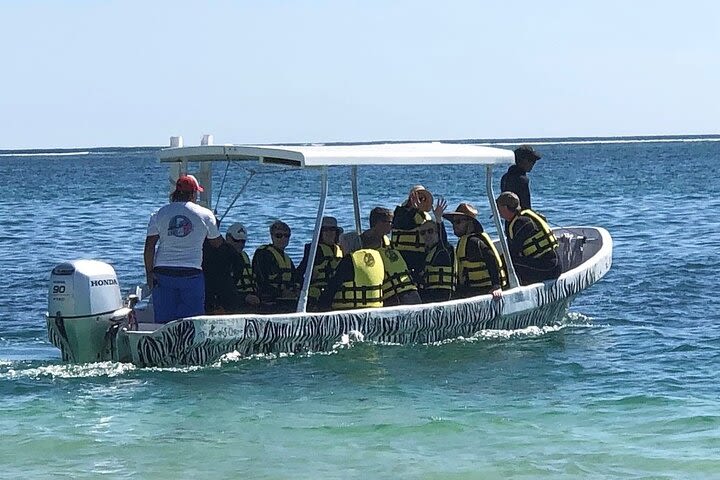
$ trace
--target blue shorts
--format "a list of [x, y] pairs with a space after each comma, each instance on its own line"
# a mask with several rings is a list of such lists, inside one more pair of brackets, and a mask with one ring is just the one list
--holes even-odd
[[154, 273], [155, 284], [152, 290], [154, 317], [156, 323], [166, 323], [178, 319], [204, 314], [205, 290], [205, 282], [203, 273], [190, 276], [173, 276]]

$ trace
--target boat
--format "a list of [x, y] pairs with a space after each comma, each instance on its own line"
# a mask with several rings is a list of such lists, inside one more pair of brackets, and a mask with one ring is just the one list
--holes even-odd
[[485, 146], [436, 142], [350, 145], [255, 146], [241, 145], [214, 145], [207, 136], [199, 146], [183, 146], [181, 137], [172, 137], [170, 147], [159, 151], [159, 161], [169, 166], [169, 181], [172, 188], [180, 174], [193, 173], [206, 188], [198, 203], [211, 208], [212, 168], [216, 162], [249, 162], [271, 168], [304, 169], [316, 172], [321, 187], [307, 272], [312, 270], [328, 193], [328, 176], [330, 167], [340, 167], [351, 177], [355, 231], [358, 236], [362, 232], [358, 194], [358, 167], [367, 165], [408, 166], [472, 165], [485, 168], [487, 197], [499, 238], [494, 241], [506, 260], [509, 286], [498, 301], [489, 294], [437, 303], [325, 312], [308, 312], [306, 308], [310, 275], [305, 276], [296, 312], [280, 314], [239, 314], [205, 315], [180, 319], [164, 324], [153, 323], [152, 298], [140, 286], [123, 300], [114, 269], [108, 264], [93, 260], [77, 260], [58, 264], [51, 273], [46, 317], [49, 339], [60, 350], [63, 361], [79, 363], [103, 361], [131, 362], [141, 367], [209, 364], [229, 354], [242, 356], [329, 351], [340, 342], [349, 340], [397, 344], [426, 344], [475, 335], [482, 330], [513, 330], [558, 324], [567, 312], [574, 297], [599, 280], [609, 271], [612, 261], [612, 238], [604, 228], [589, 226], [558, 227], [553, 229], [558, 240], [563, 272], [557, 279], [524, 286], [520, 285], [511, 261], [492, 186], [492, 169], [514, 163], [514, 153], [509, 150]]

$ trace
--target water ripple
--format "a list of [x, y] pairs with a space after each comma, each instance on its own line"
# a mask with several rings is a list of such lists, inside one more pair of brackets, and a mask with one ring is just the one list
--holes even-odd
[[[212, 366], [150, 370], [112, 362], [81, 365], [61, 365], [58, 352], [47, 342], [44, 320], [48, 274], [55, 264], [72, 258], [98, 258], [114, 265], [124, 291], [142, 281], [142, 250], [148, 216], [167, 200], [166, 173], [151, 150], [123, 150], [68, 156], [1, 157], [0, 176], [13, 178], [0, 205], [0, 269], [6, 287], [0, 300], [0, 427], [4, 441], [0, 451], [7, 478], [81, 477], [228, 478], [242, 471], [259, 478], [315, 477], [418, 478], [714, 478], [720, 469], [718, 431], [720, 424], [720, 317], [718, 309], [720, 239], [710, 213], [720, 209], [720, 142], [675, 142], [654, 143], [542, 144], [543, 159], [532, 172], [533, 204], [556, 225], [602, 225], [610, 231], [615, 243], [613, 266], [606, 278], [576, 298], [568, 316], [556, 327], [518, 331], [483, 331], [474, 336], [430, 345], [384, 345], [350, 339], [324, 354], [239, 356], [231, 353]], [[258, 175], [224, 222], [242, 221], [249, 227], [249, 251], [268, 240], [268, 225], [278, 216], [290, 222], [294, 232], [289, 252], [297, 263], [312, 228], [319, 189], [313, 172]], [[360, 167], [360, 196], [363, 218], [374, 205], [391, 207], [402, 201], [410, 185], [420, 183], [446, 197], [452, 208], [461, 201], [475, 202], [483, 220], [490, 214], [483, 195], [484, 169], [457, 166], [432, 169]], [[353, 224], [349, 178], [332, 175], [328, 211], [346, 228]], [[231, 165], [221, 205], [225, 205], [248, 174], [241, 166]]]

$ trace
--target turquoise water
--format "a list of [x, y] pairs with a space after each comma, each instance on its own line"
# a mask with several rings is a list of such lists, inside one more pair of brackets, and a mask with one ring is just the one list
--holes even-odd
[[[537, 147], [545, 155], [531, 174], [534, 204], [556, 225], [603, 225], [615, 240], [613, 269], [602, 281], [578, 297], [560, 328], [478, 332], [477, 336], [436, 345], [401, 346], [354, 343], [323, 354], [241, 359], [230, 356], [218, 364], [199, 368], [143, 369], [123, 364], [62, 365], [58, 352], [47, 341], [43, 318], [49, 272], [56, 263], [73, 258], [98, 258], [113, 264], [125, 291], [142, 280], [142, 245], [148, 215], [166, 200], [166, 171], [155, 159], [155, 149], [112, 149], [72, 155], [0, 155], [0, 172], [7, 188], [0, 206], [0, 267], [5, 287], [0, 303], [0, 478], [338, 478], [720, 478], [720, 343], [718, 306], [720, 230], [712, 212], [720, 208], [720, 141], [707, 139], [668, 142], [568, 143], [550, 141]], [[251, 249], [267, 240], [267, 226], [278, 214], [294, 227], [290, 253], [297, 261], [314, 219], [318, 187], [314, 173], [258, 174], [226, 222], [240, 220], [249, 225]], [[454, 168], [362, 169], [360, 191], [363, 209], [400, 202], [410, 186], [418, 182], [447, 197], [451, 206], [468, 199], [487, 212], [483, 169]], [[352, 225], [349, 182], [336, 170], [327, 207], [347, 228]], [[248, 173], [235, 165], [230, 167], [220, 204], [225, 207]], [[215, 194], [220, 188], [225, 166], [215, 171]]]

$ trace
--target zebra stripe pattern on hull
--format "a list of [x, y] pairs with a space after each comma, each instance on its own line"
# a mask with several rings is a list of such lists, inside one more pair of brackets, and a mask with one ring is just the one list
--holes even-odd
[[144, 333], [138, 342], [135, 362], [141, 365], [194, 365], [211, 363], [226, 353], [236, 351], [243, 355], [274, 353], [292, 353], [330, 350], [346, 334], [352, 331], [359, 331], [367, 341], [407, 344], [426, 344], [459, 337], [469, 337], [482, 330], [510, 330], [556, 324], [566, 313], [573, 297], [579, 292], [597, 281], [609, 270], [611, 263], [611, 241], [608, 236], [608, 247], [584, 268], [574, 270], [556, 280], [517, 289], [497, 301], [485, 296], [436, 304], [322, 313], [262, 315], [237, 315], [202, 317], [173, 322], [154, 332]]

